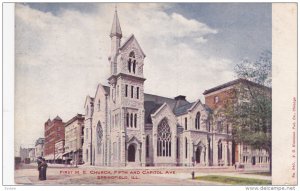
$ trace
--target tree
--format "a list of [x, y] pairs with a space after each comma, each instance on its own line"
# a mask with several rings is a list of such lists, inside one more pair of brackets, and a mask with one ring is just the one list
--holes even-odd
[[232, 126], [232, 133], [234, 141], [238, 143], [242, 143], [250, 146], [254, 149], [264, 149], [268, 152], [270, 161], [270, 172], [272, 172], [272, 106], [271, 83], [271, 68], [272, 63], [271, 58], [271, 52], [265, 51], [261, 55], [257, 61], [253, 62], [245, 60], [235, 66], [235, 72], [238, 78], [244, 79], [236, 87], [234, 97], [227, 102], [225, 112], [226, 117]]

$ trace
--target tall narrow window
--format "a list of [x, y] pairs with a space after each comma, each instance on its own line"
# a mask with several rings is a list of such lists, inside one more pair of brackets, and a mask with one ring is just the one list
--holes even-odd
[[149, 139], [149, 135], [147, 135], [146, 138], [146, 157], [149, 157], [149, 144], [150, 146]]
[[158, 148], [157, 153], [158, 156], [163, 156], [170, 157], [171, 155], [171, 133], [170, 128], [168, 124], [168, 122], [166, 118], [164, 118], [159, 124], [158, 126], [157, 141]]
[[133, 114], [131, 112], [130, 117], [130, 127], [133, 127]]
[[131, 86], [131, 98], [135, 97], [133, 96], [134, 92], [134, 86]]
[[86, 110], [86, 114], [88, 117], [89, 110], [89, 106], [87, 106]]
[[217, 96], [215, 97], [214, 98], [214, 102], [217, 103], [219, 102], [219, 97]]
[[136, 67], [136, 60], [134, 60], [133, 63], [133, 72], [135, 75]]
[[125, 85], [125, 97], [128, 97], [128, 85]]
[[139, 99], [139, 87], [137, 87], [136, 98]]
[[222, 144], [221, 140], [219, 140], [218, 145], [218, 159], [221, 160], [222, 158]]
[[179, 149], [180, 147], [179, 143], [179, 139], [177, 136], [176, 143], [176, 156], [178, 160], [179, 158], [179, 151], [180, 153]]
[[97, 149], [98, 147], [97, 151], [99, 151], [96, 153], [100, 154], [101, 152], [101, 144], [103, 135], [103, 131], [100, 121], [98, 121], [96, 132], [97, 134]]
[[126, 116], [126, 124], [128, 128], [129, 126], [129, 113], [127, 113]]
[[187, 158], [188, 152], [188, 142], [186, 137], [185, 139], [185, 158]]
[[131, 72], [131, 59], [129, 57], [128, 64], [128, 71]]
[[208, 118], [206, 125], [207, 125], [207, 129], [209, 133], [210, 131], [210, 120]]
[[195, 129], [200, 129], [200, 113], [199, 111], [196, 115], [195, 122]]
[[137, 125], [137, 114], [135, 114], [134, 117], [134, 126], [136, 129]]
[[222, 121], [218, 121], [217, 124], [217, 130], [218, 132], [222, 132], [223, 128], [222, 125]]
[[228, 135], [229, 131], [229, 124], [227, 124], [226, 127], [226, 132]]
[[185, 130], [187, 130], [187, 117], [185, 117]]
[[128, 70], [130, 74], [132, 70], [131, 70], [131, 69], [132, 65], [134, 67], [132, 69], [133, 69], [133, 73], [135, 73], [135, 69], [136, 65], [135, 55], [133, 51], [131, 53], [130, 51], [128, 62]]

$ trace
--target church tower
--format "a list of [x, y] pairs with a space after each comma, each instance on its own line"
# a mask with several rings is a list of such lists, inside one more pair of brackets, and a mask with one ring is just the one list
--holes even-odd
[[110, 35], [111, 41], [111, 53], [109, 57], [109, 60], [111, 68], [111, 75], [108, 79], [110, 86], [110, 143], [111, 157], [109, 160], [112, 166], [140, 166], [145, 165], [145, 136], [144, 113], [144, 85], [143, 68], [145, 55], [133, 34], [121, 45], [122, 33], [118, 16], [117, 10], [115, 10], [113, 22]]

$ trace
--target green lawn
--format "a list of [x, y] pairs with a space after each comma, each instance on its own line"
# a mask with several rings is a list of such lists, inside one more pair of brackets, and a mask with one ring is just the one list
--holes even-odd
[[267, 180], [256, 179], [248, 178], [233, 177], [225, 176], [212, 175], [209, 175], [205, 176], [199, 176], [195, 178], [198, 180], [210, 181], [214, 182], [223, 183], [233, 185], [271, 185], [271, 181]]
[[267, 176], [271, 176], [271, 173], [269, 172], [250, 172], [248, 173], [243, 173], [246, 174], [251, 174], [258, 175]]

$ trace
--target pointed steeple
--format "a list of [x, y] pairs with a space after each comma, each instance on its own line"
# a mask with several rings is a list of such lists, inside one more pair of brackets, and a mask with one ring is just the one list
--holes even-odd
[[117, 36], [117, 37], [122, 38], [122, 33], [119, 20], [117, 12], [117, 8], [115, 5], [115, 12], [112, 26], [111, 30], [110, 37]]

